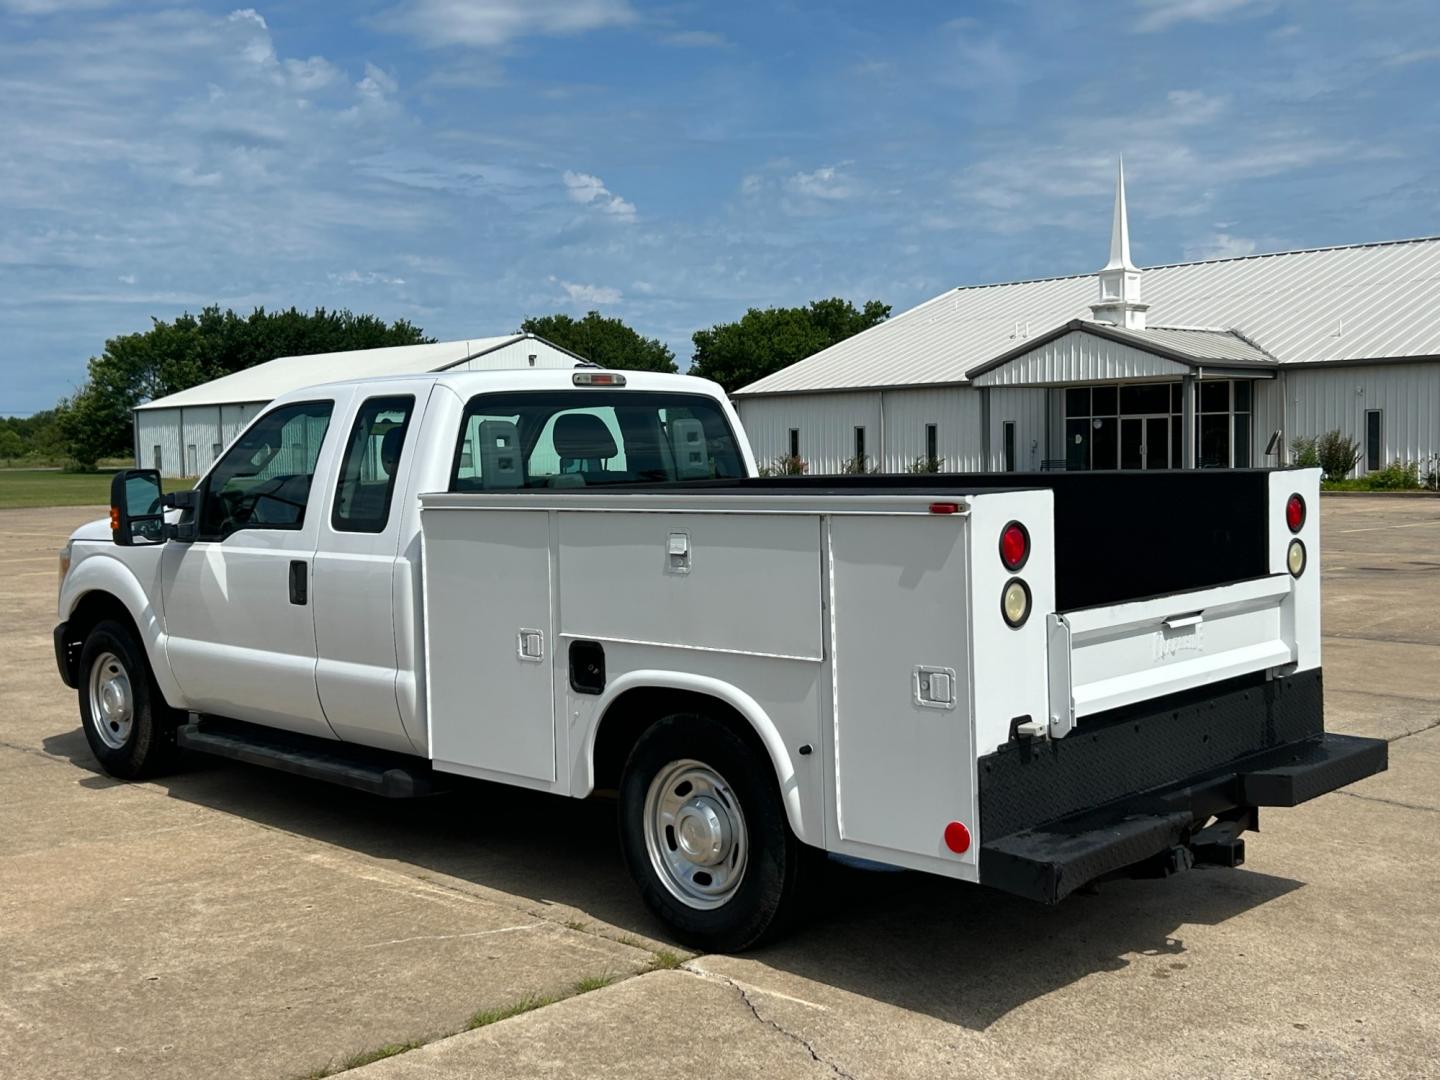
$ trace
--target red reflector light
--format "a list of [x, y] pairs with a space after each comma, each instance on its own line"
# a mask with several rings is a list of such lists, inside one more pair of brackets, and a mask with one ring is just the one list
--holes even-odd
[[1306, 506], [1302, 497], [1298, 493], [1291, 495], [1287, 501], [1285, 509], [1286, 523], [1292, 533], [1298, 532], [1304, 524], [1306, 519]]
[[1000, 539], [1000, 556], [1005, 567], [1012, 572], [1020, 570], [1027, 561], [1030, 550], [1030, 541], [1028, 532], [1022, 524], [1012, 521], [1003, 528]]
[[957, 821], [951, 821], [944, 829], [944, 840], [946, 845], [951, 851], [957, 854], [962, 854], [969, 849], [971, 842], [971, 836], [969, 830], [964, 824]]
[[958, 503], [948, 502], [937, 502], [929, 504], [929, 513], [934, 514], [955, 514], [960, 511], [960, 507]]

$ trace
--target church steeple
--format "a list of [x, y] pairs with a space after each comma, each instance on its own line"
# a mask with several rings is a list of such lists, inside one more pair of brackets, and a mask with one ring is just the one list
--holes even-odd
[[1141, 271], [1131, 262], [1123, 163], [1123, 156], [1118, 164], [1109, 261], [1098, 273], [1100, 290], [1099, 301], [1090, 307], [1096, 321], [1132, 329], [1144, 329], [1147, 306], [1141, 302]]

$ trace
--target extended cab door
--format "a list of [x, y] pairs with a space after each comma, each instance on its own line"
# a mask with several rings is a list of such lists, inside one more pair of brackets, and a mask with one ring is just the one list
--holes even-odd
[[313, 600], [317, 656], [316, 679], [321, 703], [331, 727], [343, 739], [408, 753], [424, 752], [407, 737], [397, 697], [398, 668], [394, 579], [398, 552], [407, 531], [416, 530], [415, 515], [406, 512], [405, 500], [422, 427], [421, 421], [434, 382], [385, 382], [382, 393], [359, 391], [341, 454], [315, 556]]
[[310, 597], [313, 560], [324, 498], [314, 481], [332, 472], [336, 437], [331, 430], [332, 416], [348, 401], [349, 392], [279, 405], [260, 417], [238, 438], [201, 484], [195, 543], [167, 543], [161, 560], [168, 661], [191, 709], [331, 738], [315, 684], [315, 627]]

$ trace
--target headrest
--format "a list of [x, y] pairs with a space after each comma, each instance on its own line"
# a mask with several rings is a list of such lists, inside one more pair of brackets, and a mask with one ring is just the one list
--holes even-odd
[[556, 452], [560, 458], [577, 459], [602, 459], [614, 456], [619, 452], [610, 430], [600, 418], [592, 414], [578, 413], [566, 413], [557, 419], [554, 428], [553, 439]]
[[382, 438], [380, 454], [382, 466], [387, 476], [393, 476], [402, 452], [405, 434], [405, 425], [397, 425], [387, 430]]

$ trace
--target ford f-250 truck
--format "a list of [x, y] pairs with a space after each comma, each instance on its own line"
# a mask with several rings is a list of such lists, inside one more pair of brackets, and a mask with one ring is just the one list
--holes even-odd
[[162, 497], [157, 473], [133, 469], [115, 477], [111, 519], [77, 530], [63, 554], [55, 655], [99, 764], [113, 776], [137, 780], [172, 766], [182, 748], [220, 754], [394, 796], [429, 793], [454, 774], [576, 797], [616, 790], [623, 854], [647, 904], [682, 939], [703, 949], [738, 950], [776, 932], [796, 913], [820, 851], [943, 875], [1049, 903], [1110, 874], [1177, 872], [1199, 862], [1238, 865], [1261, 806], [1290, 806], [1387, 767], [1384, 742], [1326, 733], [1322, 721], [1317, 470], [763, 479], [723, 391], [694, 377], [581, 369], [429, 375], [339, 383], [285, 395], [252, 422], [193, 489]]

